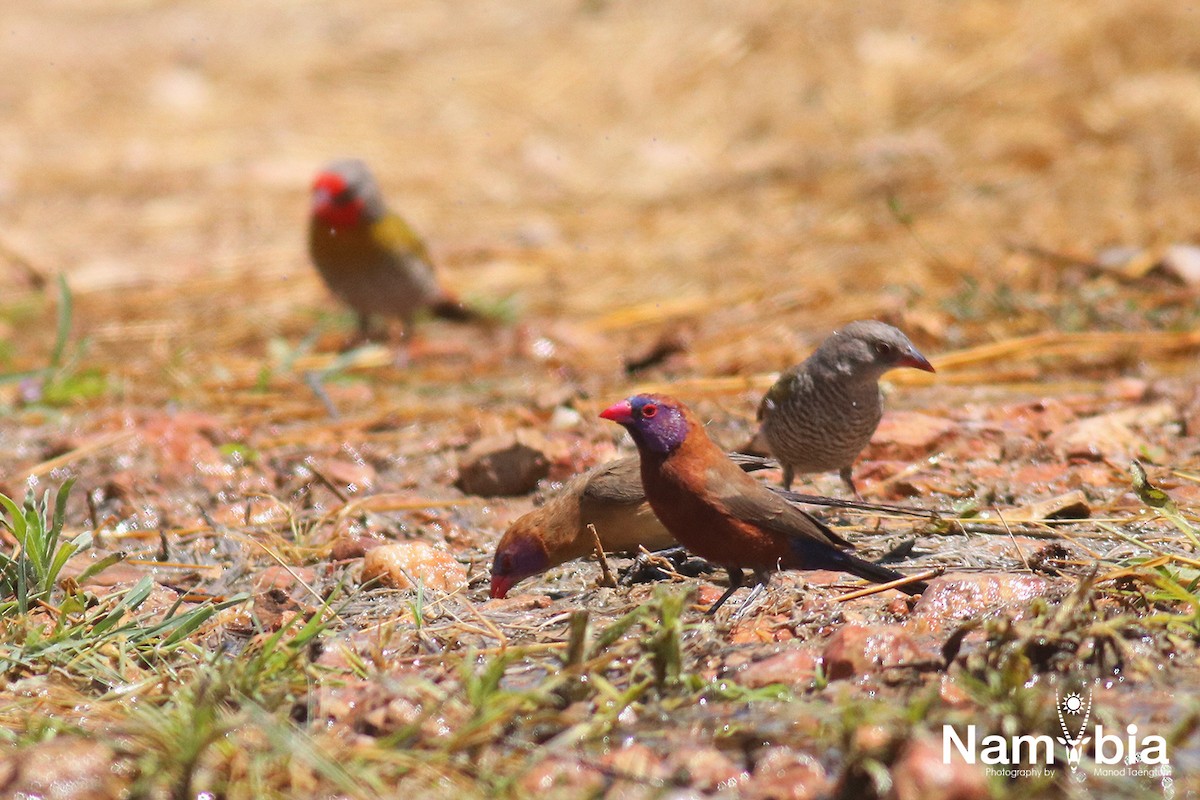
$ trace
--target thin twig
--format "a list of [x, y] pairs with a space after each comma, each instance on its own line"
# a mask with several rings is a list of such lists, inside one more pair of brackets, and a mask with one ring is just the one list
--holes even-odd
[[594, 524], [588, 523], [587, 528], [593, 538], [594, 551], [602, 573], [600, 586], [615, 588], [618, 584], [608, 564], [598, 532]]
[[312, 463], [306, 463], [305, 466], [314, 476], [319, 482], [334, 494], [344, 505], [350, 502], [348, 497]]
[[872, 585], [834, 598], [834, 602], [844, 602], [864, 597], [938, 577], [945, 573], [945, 567], [938, 567], [885, 583]]
[[26, 470], [17, 470], [16, 473], [29, 476], [40, 477], [77, 460], [122, 443], [136, 435], [131, 431], [123, 430], [98, 437], [72, 450], [40, 463]]
[[991, 506], [1003, 525], [1008, 534], [1013, 545], [1025, 566], [1026, 570], [1032, 571], [1029, 562], [1015, 538], [1010, 527], [997, 506]]

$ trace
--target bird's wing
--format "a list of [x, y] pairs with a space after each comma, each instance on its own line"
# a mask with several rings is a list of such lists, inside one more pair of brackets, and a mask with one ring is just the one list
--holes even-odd
[[586, 484], [583, 492], [586, 498], [594, 501], [621, 504], [636, 504], [645, 501], [645, 495], [642, 484], [638, 457], [634, 456], [620, 459], [607, 463], [595, 469], [586, 479]]
[[372, 233], [382, 245], [392, 252], [408, 253], [429, 264], [428, 252], [425, 244], [421, 237], [398, 215], [389, 213], [374, 224]]
[[757, 421], [762, 422], [767, 412], [769, 407], [778, 407], [783, 404], [790, 390], [789, 388], [795, 379], [795, 368], [783, 372], [775, 383], [771, 386], [761, 399], [756, 416]]
[[736, 474], [741, 478], [733, 478], [734, 474], [726, 469], [710, 468], [706, 476], [709, 495], [731, 516], [758, 526], [768, 531], [786, 536], [822, 540], [838, 548], [853, 549], [854, 545], [830, 529], [822, 522], [806, 512], [792, 505], [773, 491], [739, 470]]
[[[636, 504], [646, 500], [641, 480], [639, 458], [634, 456], [615, 460], [595, 468], [588, 474], [583, 492], [586, 498], [594, 501], [624, 504]], [[730, 453], [730, 457], [744, 472], [751, 472], [776, 466], [775, 462], [764, 457], [740, 453]]]

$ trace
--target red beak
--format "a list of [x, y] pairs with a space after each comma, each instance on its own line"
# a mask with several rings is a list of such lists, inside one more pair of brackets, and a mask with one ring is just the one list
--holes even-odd
[[500, 599], [505, 598], [507, 594], [515, 583], [513, 579], [507, 576], [499, 575], [494, 574], [491, 579], [490, 593], [490, 597], [494, 599]]
[[920, 353], [914, 349], [910, 351], [896, 363], [898, 367], [908, 367], [932, 373], [936, 372], [934, 368], [928, 360]]
[[633, 422], [633, 410], [631, 404], [628, 400], [623, 400], [608, 407], [599, 415], [600, 417], [623, 425]]

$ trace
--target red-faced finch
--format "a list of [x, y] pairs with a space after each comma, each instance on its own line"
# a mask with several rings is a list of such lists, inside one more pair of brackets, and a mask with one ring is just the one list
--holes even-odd
[[401, 217], [386, 208], [379, 186], [364, 162], [350, 158], [332, 162], [317, 175], [312, 188], [312, 200], [308, 239], [311, 258], [331, 291], [357, 313], [361, 335], [369, 335], [372, 315], [401, 319], [408, 334], [417, 313], [427, 310], [437, 316], [454, 320], [470, 320], [478, 316], [440, 286], [423, 241]]
[[[605, 553], [634, 553], [640, 546], [652, 551], [679, 546], [647, 505], [641, 482], [639, 457], [631, 456], [605, 463], [572, 478], [543, 505], [521, 516], [508, 527], [496, 546], [491, 571], [491, 597], [504, 598], [515, 584], [558, 565], [593, 554], [597, 537]], [[936, 512], [911, 507], [810, 495], [768, 487], [792, 504], [827, 506], [869, 512], [936, 517]], [[752, 472], [776, 466], [775, 462], [761, 457], [731, 452], [730, 457], [743, 471]], [[596, 535], [592, 535], [589, 525], [595, 527]]]
[[[653, 512], [673, 537], [690, 551], [725, 568], [729, 575], [729, 588], [707, 612], [713, 614], [744, 581], [743, 568], [753, 570], [758, 587], [765, 587], [774, 571], [783, 569], [843, 571], [879, 584], [902, 579], [904, 575], [848, 553], [854, 547], [815, 518], [797, 508], [740, 469], [709, 437], [698, 419], [680, 402], [666, 395], [639, 394], [608, 407], [600, 416], [626, 427], [638, 449], [643, 489]], [[899, 588], [908, 594], [920, 594], [927, 586], [917, 581]]]
[[[632, 456], [608, 462], [574, 477], [543, 505], [518, 518], [505, 532], [497, 545], [491, 571], [491, 597], [503, 599], [516, 583], [560, 564], [594, 553], [596, 537], [605, 552], [634, 552], [641, 546], [649, 550], [660, 550], [678, 545], [648, 507], [642, 487], [637, 456]], [[740, 454], [736, 456], [741, 469], [749, 471], [770, 467], [772, 463], [764, 459]], [[587, 528], [594, 525], [596, 536]]]

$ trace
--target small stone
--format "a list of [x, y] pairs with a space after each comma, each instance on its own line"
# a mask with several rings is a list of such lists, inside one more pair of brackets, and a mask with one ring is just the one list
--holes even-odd
[[492, 610], [498, 610], [508, 612], [514, 612], [538, 610], [548, 608], [552, 602], [551, 598], [547, 595], [533, 594], [526, 593], [510, 596], [506, 598], [494, 598], [486, 601], [486, 607]]
[[[721, 597], [725, 590], [724, 587], [711, 583], [706, 582], [698, 585], [696, 590], [695, 599], [695, 605], [700, 608], [707, 609]], [[738, 601], [730, 600], [731, 604]]]
[[750, 800], [809, 800], [827, 795], [830, 788], [830, 782], [819, 762], [811, 755], [785, 747], [770, 747], [758, 754], [751, 778], [744, 786], [742, 796]]
[[598, 797], [604, 795], [608, 780], [599, 768], [581, 762], [576, 758], [551, 756], [532, 766], [521, 778], [519, 784], [521, 796], [536, 797], [546, 800], [573, 800], [584, 797]]
[[1087, 519], [1090, 515], [1090, 507], [1082, 491], [1077, 490], [1031, 504], [1012, 511], [1004, 512], [1003, 519], [1007, 522], [1030, 522], [1055, 519]]
[[522, 430], [505, 435], [483, 439], [472, 445], [459, 459], [459, 476], [456, 484], [464, 493], [482, 496], [511, 496], [525, 494], [536, 488], [538, 482], [548, 476], [552, 461], [549, 443], [534, 431]]
[[221, 454], [215, 442], [222, 438], [222, 426], [218, 417], [197, 412], [179, 412], [174, 414], [154, 413], [141, 426], [140, 437], [147, 451], [155, 454], [159, 461], [160, 479], [177, 480], [189, 477], [198, 478], [215, 487], [228, 480], [233, 471]]
[[926, 619], [935, 625], [958, 620], [972, 619], [1008, 606], [1023, 605], [1036, 597], [1044, 597], [1051, 593], [1055, 584], [1041, 576], [990, 573], [986, 574], [947, 574], [932, 580], [913, 611], [913, 618]]
[[902, 594], [898, 594], [888, 602], [887, 609], [889, 613], [897, 617], [904, 617], [908, 615], [915, 603], [916, 599]]
[[873, 459], [915, 460], [934, 451], [940, 443], [956, 429], [954, 421], [917, 412], [905, 411], [890, 411], [885, 414], [872, 438], [867, 457]]
[[760, 688], [775, 684], [806, 688], [815, 680], [817, 667], [817, 658], [811, 651], [794, 648], [789, 648], [759, 661], [751, 663], [734, 676], [738, 684], [751, 688]]
[[970, 696], [967, 692], [958, 682], [955, 677], [948, 674], [942, 674], [939, 686], [939, 699], [949, 707], [961, 709], [970, 707], [972, 701]]
[[361, 494], [373, 488], [377, 481], [377, 472], [373, 466], [360, 459], [333, 458], [320, 461], [317, 467], [320, 471], [321, 475], [347, 495]]
[[1170, 402], [1150, 404], [1130, 407], [1074, 421], [1049, 437], [1048, 443], [1061, 457], [1093, 460], [1126, 461], [1138, 453], [1145, 439], [1135, 431], [1153, 429], [1178, 419], [1179, 414]]
[[667, 765], [680, 782], [706, 793], [734, 787], [748, 778], [748, 773], [721, 751], [711, 747], [685, 746], [671, 749], [666, 758]]
[[730, 644], [767, 643], [785, 641], [796, 638], [789, 624], [791, 617], [787, 615], [778, 614], [774, 615], [762, 614], [757, 614], [747, 619], [740, 621], [735, 625], [730, 634]]
[[967, 764], [956, 752], [952, 754], [949, 763], [945, 763], [941, 745], [923, 737], [912, 739], [905, 744], [892, 769], [893, 786], [888, 800], [983, 800], [991, 796], [982, 766]]
[[414, 589], [414, 580], [425, 588], [448, 592], [458, 590], [465, 587], [467, 579], [466, 569], [449, 554], [423, 542], [404, 542], [377, 547], [369, 551], [364, 558], [361, 582], [377, 581], [378, 585], [398, 589]]
[[602, 765], [623, 776], [646, 781], [666, 778], [667, 773], [661, 757], [653, 750], [645, 745], [635, 743], [605, 754], [600, 760]]
[[1066, 462], [1056, 461], [1052, 463], [1041, 463], [1027, 464], [1018, 468], [1011, 473], [1010, 482], [1016, 486], [1025, 486], [1048, 487], [1055, 483], [1065, 483], [1070, 475], [1070, 467]]
[[312, 587], [316, 579], [316, 571], [309, 567], [293, 566], [289, 569], [277, 564], [265, 568], [256, 576], [253, 586], [254, 592], [258, 594], [273, 589], [278, 589], [294, 599], [306, 595], [311, 598], [308, 587]]
[[362, 557], [371, 550], [389, 543], [386, 540], [370, 535], [343, 534], [338, 536], [331, 542], [330, 551], [330, 558], [334, 561], [344, 561]]
[[287, 623], [294, 619], [299, 609], [299, 604], [282, 590], [277, 588], [271, 588], [254, 596], [254, 612], [264, 630], [273, 631], [279, 630]]
[[826, 676], [831, 680], [854, 678], [894, 667], [927, 663], [935, 659], [934, 654], [923, 652], [913, 637], [903, 629], [893, 626], [843, 625], [833, 636], [827, 644], [822, 655]]
[[559, 405], [554, 408], [549, 421], [549, 427], [554, 430], [573, 430], [579, 426], [583, 418], [579, 411], [569, 406], [563, 405]]
[[1175, 244], [1166, 248], [1162, 256], [1161, 265], [1164, 271], [1176, 278], [1186, 285], [1193, 286], [1200, 284], [1200, 246], [1189, 244]]
[[39, 798], [43, 800], [104, 800], [127, 796], [128, 783], [115, 763], [116, 755], [112, 749], [100, 742], [62, 735], [51, 740], [9, 752], [0, 759], [0, 796], [7, 798]]
[[882, 753], [892, 741], [892, 735], [887, 727], [877, 724], [865, 724], [855, 729], [853, 736], [853, 749], [861, 753]]

